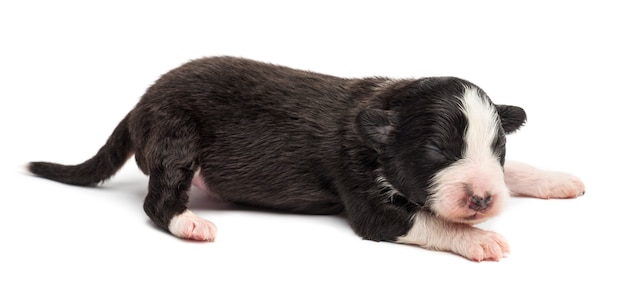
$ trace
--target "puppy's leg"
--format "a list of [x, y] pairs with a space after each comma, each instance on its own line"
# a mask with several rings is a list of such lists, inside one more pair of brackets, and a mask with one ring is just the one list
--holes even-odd
[[406, 235], [399, 237], [396, 242], [400, 243], [413, 244], [426, 248], [443, 251], [450, 251], [474, 261], [492, 260], [497, 261], [509, 254], [509, 247], [507, 241], [500, 235], [496, 233], [479, 229], [465, 224], [447, 222], [426, 211], [419, 211], [415, 216], [413, 225]]
[[149, 157], [155, 159], [149, 166], [150, 173], [149, 186], [149, 191], [144, 204], [144, 209], [146, 213], [157, 226], [170, 231], [174, 235], [182, 238], [203, 241], [213, 241], [216, 233], [216, 228], [214, 224], [195, 215], [186, 206], [188, 199], [188, 193], [194, 174], [194, 150], [188, 143], [171, 139], [160, 140], [161, 144], [151, 150], [153, 154]]
[[556, 198], [572, 198], [583, 195], [585, 191], [585, 187], [582, 181], [575, 176], [565, 173], [559, 172], [545, 171], [519, 162], [511, 161], [507, 161], [504, 166], [505, 182], [512, 195], [519, 196], [533, 197], [545, 199]]
[[508, 244], [504, 238], [495, 233], [486, 231], [464, 224], [448, 222], [435, 216], [430, 212], [423, 210], [419, 210], [415, 212], [409, 212], [405, 209], [391, 204], [382, 204], [378, 201], [368, 202], [366, 196], [361, 195], [356, 197], [344, 197], [346, 208], [346, 215], [355, 232], [365, 239], [377, 241], [390, 241], [400, 243], [417, 245], [429, 249], [453, 252], [474, 261], [491, 260], [498, 260], [509, 253]]

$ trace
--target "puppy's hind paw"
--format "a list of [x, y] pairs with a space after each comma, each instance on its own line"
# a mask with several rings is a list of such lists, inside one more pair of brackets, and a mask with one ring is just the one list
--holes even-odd
[[184, 239], [213, 242], [215, 238], [217, 230], [215, 225], [211, 222], [195, 215], [189, 210], [188, 210], [172, 218], [168, 227], [169, 231], [176, 236]]
[[562, 199], [567, 198], [573, 198], [581, 196], [585, 193], [585, 184], [577, 177], [567, 173], [551, 171], [547, 171], [536, 168], [529, 165], [516, 162], [508, 162], [505, 166], [505, 180], [508, 187], [513, 195], [539, 198], [544, 199], [558, 198]]
[[585, 184], [577, 177], [570, 174], [559, 172], [546, 172], [545, 181], [538, 184], [538, 190], [537, 197], [545, 199], [556, 198], [556, 199], [575, 198], [584, 195], [585, 191]]

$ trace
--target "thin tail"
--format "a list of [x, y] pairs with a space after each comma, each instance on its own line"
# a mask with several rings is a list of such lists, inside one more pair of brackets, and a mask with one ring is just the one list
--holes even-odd
[[30, 162], [27, 168], [30, 172], [37, 176], [72, 185], [85, 186], [95, 185], [113, 176], [134, 153], [128, 126], [128, 114], [117, 126], [103, 147], [90, 159], [78, 165], [63, 165], [55, 163], [43, 162]]

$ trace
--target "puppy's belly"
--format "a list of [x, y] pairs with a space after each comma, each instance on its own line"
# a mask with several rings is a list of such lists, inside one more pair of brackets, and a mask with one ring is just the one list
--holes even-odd
[[192, 180], [192, 185], [194, 186], [206, 194], [211, 197], [218, 198], [219, 198], [216, 194], [211, 192], [205, 182], [201, 175], [197, 172]]
[[214, 186], [209, 184], [199, 171], [192, 180], [192, 184], [210, 197], [222, 200], [241, 204], [268, 208], [308, 214], [336, 214], [341, 212], [345, 209], [336, 195], [327, 191], [322, 188], [316, 189], [311, 189], [310, 185], [298, 185], [294, 184], [293, 186], [301, 186], [301, 190], [285, 191], [285, 193], [278, 193], [267, 188], [267, 194], [258, 189], [249, 189], [249, 191], [245, 191], [246, 184], [237, 185], [237, 183], [230, 183], [234, 186], [238, 186], [238, 189], [228, 189], [225, 191], [216, 192]]

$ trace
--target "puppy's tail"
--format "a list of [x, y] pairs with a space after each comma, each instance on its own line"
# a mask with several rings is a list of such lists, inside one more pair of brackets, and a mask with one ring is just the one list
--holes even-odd
[[27, 169], [35, 175], [55, 181], [73, 185], [84, 186], [88, 186], [97, 184], [109, 178], [115, 174], [132, 155], [134, 152], [128, 126], [128, 114], [117, 126], [103, 147], [90, 159], [78, 165], [63, 165], [55, 163], [43, 162], [32, 162], [28, 164]]

